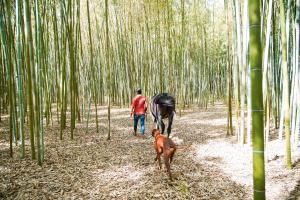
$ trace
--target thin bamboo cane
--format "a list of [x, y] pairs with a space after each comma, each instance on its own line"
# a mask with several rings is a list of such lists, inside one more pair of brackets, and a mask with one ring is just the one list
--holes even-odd
[[282, 63], [283, 83], [283, 101], [285, 117], [285, 132], [286, 146], [286, 150], [287, 168], [290, 169], [292, 168], [291, 159], [291, 151], [290, 130], [290, 117], [289, 92], [288, 68], [287, 63], [287, 41], [285, 25], [285, 12], [283, 0], [280, 0], [280, 19], [281, 29], [282, 49]]

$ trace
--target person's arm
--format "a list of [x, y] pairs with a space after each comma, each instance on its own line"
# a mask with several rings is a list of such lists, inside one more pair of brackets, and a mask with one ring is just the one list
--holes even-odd
[[135, 109], [133, 105], [132, 106], [130, 116], [131, 118], [133, 114]]
[[145, 101], [144, 110], [146, 114], [147, 112], [148, 106], [147, 108], [148, 104], [147, 106], [147, 100], [145, 98]]
[[145, 99], [144, 109], [145, 113], [145, 119], [147, 122], [147, 100]]
[[131, 106], [131, 110], [130, 117], [132, 117], [135, 109], [135, 99], [133, 99]]

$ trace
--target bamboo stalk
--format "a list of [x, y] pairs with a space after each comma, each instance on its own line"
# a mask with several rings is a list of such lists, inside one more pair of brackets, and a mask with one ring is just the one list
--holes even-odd
[[289, 91], [289, 80], [288, 76], [287, 55], [287, 45], [285, 23], [285, 13], [283, 0], [280, 0], [280, 18], [281, 30], [282, 50], [282, 63], [283, 83], [283, 100], [285, 119], [285, 132], [286, 146], [286, 150], [287, 168], [290, 169], [292, 168], [291, 159], [291, 151], [290, 130], [290, 113], [289, 96], [290, 98]]
[[254, 199], [265, 199], [265, 179], [264, 156], [264, 134], [263, 111], [263, 102], [262, 79], [262, 53], [260, 31], [260, 16], [259, 12], [260, 8], [260, 4], [258, 0], [249, 0], [249, 19], [250, 41], [250, 59], [251, 81], [252, 117], [252, 127], [253, 135], [252, 133], [253, 147], [253, 185]]

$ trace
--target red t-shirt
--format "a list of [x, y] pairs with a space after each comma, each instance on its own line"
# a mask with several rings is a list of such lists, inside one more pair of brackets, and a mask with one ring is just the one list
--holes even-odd
[[145, 97], [141, 95], [137, 95], [137, 97], [136, 95], [132, 101], [132, 106], [134, 109], [134, 114], [141, 115], [145, 114], [146, 108], [146, 99]]

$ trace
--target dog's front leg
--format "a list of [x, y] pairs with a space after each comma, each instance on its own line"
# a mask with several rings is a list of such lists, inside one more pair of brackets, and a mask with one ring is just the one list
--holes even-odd
[[157, 146], [157, 142], [155, 140], [154, 143], [154, 147], [156, 152], [156, 156], [154, 160], [157, 161], [159, 157], [159, 151]]
[[159, 153], [157, 153], [155, 159], [156, 162], [159, 158]]
[[154, 160], [157, 161], [158, 159], [159, 165], [160, 170], [162, 168], [161, 163], [161, 159], [160, 159], [162, 152], [161, 153], [156, 143], [156, 140], [154, 144], [154, 145], [156, 152], [156, 156]]

